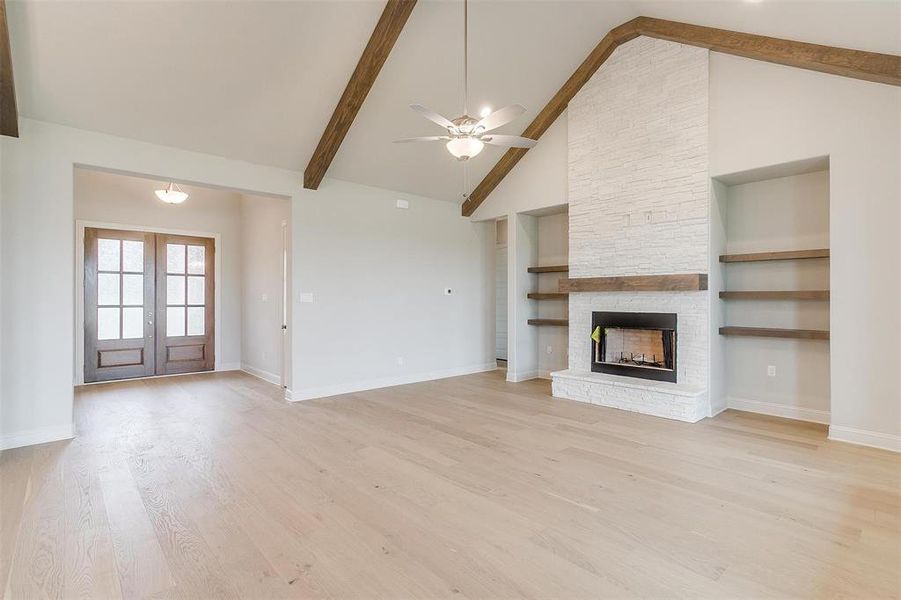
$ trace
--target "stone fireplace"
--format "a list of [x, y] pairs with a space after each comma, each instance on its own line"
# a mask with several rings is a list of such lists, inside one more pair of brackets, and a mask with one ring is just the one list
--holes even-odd
[[[669, 287], [569, 289], [569, 362], [567, 370], [552, 373], [553, 396], [691, 422], [709, 416], [708, 386], [710, 355], [710, 302], [705, 275], [709, 269], [710, 185], [708, 174], [708, 50], [642, 36], [618, 48], [568, 105], [569, 279], [626, 280], [699, 274], [705, 285], [692, 288]], [[604, 329], [603, 348], [591, 336], [600, 325]], [[639, 319], [640, 314], [652, 315], [650, 324]]]

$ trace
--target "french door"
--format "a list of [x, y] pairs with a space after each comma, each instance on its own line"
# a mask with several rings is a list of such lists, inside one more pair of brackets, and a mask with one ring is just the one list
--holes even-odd
[[84, 379], [88, 382], [210, 370], [214, 369], [214, 246], [213, 239], [141, 232], [85, 228], [85, 356]]

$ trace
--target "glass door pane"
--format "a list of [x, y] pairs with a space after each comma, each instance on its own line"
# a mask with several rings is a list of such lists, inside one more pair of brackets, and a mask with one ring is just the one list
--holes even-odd
[[96, 292], [97, 322], [96, 340], [140, 339], [144, 337], [144, 277], [144, 241], [103, 238], [98, 238], [97, 243], [97, 288]]
[[150, 375], [155, 372], [154, 319], [156, 234], [141, 232], [91, 228], [84, 228], [85, 283], [84, 300], [85, 334], [84, 339], [84, 380], [88, 382], [120, 379]]

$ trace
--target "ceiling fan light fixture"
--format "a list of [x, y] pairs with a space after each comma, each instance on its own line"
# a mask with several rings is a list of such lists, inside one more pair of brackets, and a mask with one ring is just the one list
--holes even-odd
[[447, 142], [446, 147], [449, 153], [459, 160], [464, 161], [474, 157], [480, 153], [484, 147], [484, 143], [480, 140], [472, 137], [458, 137]]
[[188, 198], [188, 194], [182, 191], [177, 184], [170, 182], [166, 188], [155, 191], [155, 195], [162, 201], [168, 204], [181, 204]]

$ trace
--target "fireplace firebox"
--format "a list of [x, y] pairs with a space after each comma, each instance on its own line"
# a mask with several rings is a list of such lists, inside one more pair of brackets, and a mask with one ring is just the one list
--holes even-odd
[[676, 313], [592, 312], [591, 335], [591, 371], [676, 383], [677, 378], [676, 361]]

